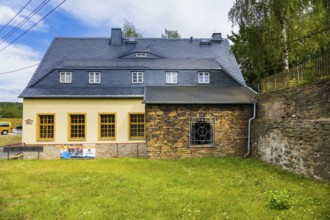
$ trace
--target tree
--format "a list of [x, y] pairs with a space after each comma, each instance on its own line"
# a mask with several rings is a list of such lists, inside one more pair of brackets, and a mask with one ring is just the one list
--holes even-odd
[[329, 51], [330, 45], [330, 40], [329, 33], [326, 32], [330, 30], [328, 19], [330, 7], [329, 1], [317, 0], [236, 0], [229, 12], [229, 18], [233, 23], [239, 25], [239, 33], [234, 33], [227, 37], [234, 43], [232, 49], [238, 60], [242, 68], [243, 74], [256, 77], [254, 80], [263, 76], [268, 75], [281, 70], [287, 71], [291, 63], [301, 63], [306, 57], [311, 56]]
[[169, 30], [165, 29], [165, 34], [163, 34], [162, 33], [161, 38], [181, 38], [181, 35], [179, 34], [177, 30]]
[[3, 102], [2, 102], [0, 102], [0, 118], [22, 118], [22, 113], [23, 107], [22, 103]]
[[143, 37], [139, 30], [136, 29], [134, 24], [126, 20], [125, 21], [123, 29], [123, 37], [129, 38], [130, 37]]

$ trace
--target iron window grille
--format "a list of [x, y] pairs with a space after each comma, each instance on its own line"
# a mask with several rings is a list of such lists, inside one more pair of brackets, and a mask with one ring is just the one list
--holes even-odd
[[214, 147], [215, 145], [215, 118], [201, 118], [193, 117], [189, 119], [190, 126], [189, 135], [190, 143], [189, 147]]

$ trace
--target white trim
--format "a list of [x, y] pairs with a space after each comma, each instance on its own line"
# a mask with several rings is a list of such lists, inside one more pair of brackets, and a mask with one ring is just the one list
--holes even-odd
[[132, 72], [132, 83], [143, 83], [144, 79], [143, 72]]
[[60, 72], [60, 80], [59, 78], [60, 83], [71, 83], [72, 81], [72, 72]]
[[147, 56], [146, 53], [142, 52], [138, 52], [134, 54], [136, 55], [136, 57], [142, 58]]
[[209, 84], [210, 82], [210, 73], [208, 72], [198, 72], [198, 83], [203, 84]]
[[177, 84], [178, 73], [176, 72], [166, 72], [166, 83], [169, 84]]
[[89, 72], [89, 83], [92, 84], [97, 84], [101, 83], [101, 72]]

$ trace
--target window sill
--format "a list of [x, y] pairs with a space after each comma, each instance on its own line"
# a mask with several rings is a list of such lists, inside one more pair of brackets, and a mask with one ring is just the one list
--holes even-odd
[[202, 144], [200, 145], [189, 145], [190, 148], [217, 148], [212, 144]]
[[68, 139], [68, 141], [85, 141], [87, 139]]
[[56, 140], [54, 139], [38, 139], [37, 142], [53, 142]]
[[102, 141], [114, 141], [117, 139], [115, 138], [100, 138], [97, 140]]
[[128, 140], [145, 140], [145, 137], [141, 138], [135, 137], [137, 138], [133, 137], [135, 138], [131, 138]]

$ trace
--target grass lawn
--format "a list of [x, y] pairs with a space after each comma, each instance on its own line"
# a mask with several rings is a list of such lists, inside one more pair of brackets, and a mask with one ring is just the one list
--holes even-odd
[[22, 141], [22, 136], [20, 135], [9, 135], [11, 134], [5, 135], [1, 135], [0, 133], [0, 147], [8, 145], [13, 144], [21, 143]]
[[0, 219], [330, 219], [330, 185], [314, 181], [294, 175], [252, 159], [230, 158], [209, 158], [211, 159], [161, 160], [129, 159], [90, 160], [20, 160], [14, 161], [0, 160]]

